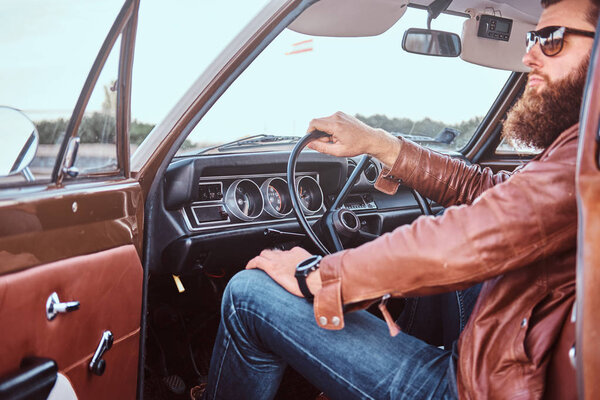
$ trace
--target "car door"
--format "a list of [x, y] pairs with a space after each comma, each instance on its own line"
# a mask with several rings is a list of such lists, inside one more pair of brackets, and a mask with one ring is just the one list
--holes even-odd
[[600, 373], [600, 352], [597, 347], [600, 336], [600, 320], [596, 312], [600, 306], [600, 294], [597, 289], [600, 282], [600, 249], [598, 245], [600, 238], [600, 161], [599, 157], [600, 79], [598, 40], [596, 40], [591, 61], [581, 120], [577, 175], [577, 189], [579, 210], [577, 268], [577, 305], [576, 350], [574, 354], [576, 361], [579, 398], [595, 399], [600, 397], [600, 385], [597, 379]]
[[[135, 398], [137, 387], [143, 276], [141, 261], [144, 202], [138, 182], [130, 177], [128, 135], [130, 112], [131, 73], [139, 0], [126, 0], [105, 39], [84, 84], [69, 122], [54, 120], [54, 132], [65, 129], [63, 140], [57, 144], [57, 156], [44, 158], [46, 147], [41, 144], [31, 165], [22, 172], [26, 179], [20, 181], [17, 174], [0, 179], [0, 398], [44, 398], [53, 387], [61, 386], [64, 391], [56, 395], [66, 399], [67, 393], [86, 399]], [[89, 100], [98, 94], [106, 96], [100, 111], [91, 113]], [[47, 138], [46, 125], [39, 123], [37, 140], [42, 144]], [[35, 171], [42, 170], [48, 158], [55, 161], [47, 169], [47, 179]], [[74, 49], [65, 63], [75, 62], [81, 49]], [[101, 79], [110, 68], [111, 84], [102, 86]]]

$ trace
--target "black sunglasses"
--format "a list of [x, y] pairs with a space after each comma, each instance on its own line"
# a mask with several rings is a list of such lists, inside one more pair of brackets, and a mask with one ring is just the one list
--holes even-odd
[[563, 48], [565, 34], [572, 34], [594, 38], [595, 32], [576, 29], [560, 26], [548, 26], [536, 31], [528, 31], [526, 38], [526, 52], [529, 52], [539, 39], [539, 41], [541, 50], [544, 55], [551, 57], [557, 55]]

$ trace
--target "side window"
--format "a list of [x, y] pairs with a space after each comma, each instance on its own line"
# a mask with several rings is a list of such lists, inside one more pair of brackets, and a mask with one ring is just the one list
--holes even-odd
[[[38, 0], [0, 1], [0, 37], [6, 40], [0, 40], [0, 106], [4, 111], [0, 117], [0, 158], [13, 164], [0, 167], [0, 188], [17, 188], [30, 184], [49, 184], [72, 113], [94, 60], [111, 26], [123, 5], [124, 0], [104, 0], [100, 2], [70, 2], [68, 6], [45, 7], [41, 10]], [[117, 41], [91, 98], [78, 134], [82, 136], [80, 155], [76, 165], [84, 175], [97, 171], [116, 171], [116, 151], [114, 121], [116, 92], [111, 90], [110, 82], [117, 78], [120, 41]], [[39, 133], [30, 137], [25, 126], [28, 119]], [[20, 121], [22, 137], [17, 137], [13, 117]], [[25, 151], [23, 144], [29, 145], [30, 151]], [[108, 92], [104, 92], [104, 86], [108, 86]]]
[[109, 173], [118, 171], [116, 144], [116, 111], [117, 107], [119, 58], [121, 40], [119, 36], [114, 45], [92, 92], [77, 133], [80, 140], [80, 144], [74, 166], [78, 168], [80, 176], [88, 176], [95, 173]]
[[540, 149], [533, 148], [521, 146], [516, 146], [509, 142], [504, 139], [503, 138], [496, 149], [495, 154], [499, 157], [504, 158], [512, 156], [532, 156], [541, 153]]

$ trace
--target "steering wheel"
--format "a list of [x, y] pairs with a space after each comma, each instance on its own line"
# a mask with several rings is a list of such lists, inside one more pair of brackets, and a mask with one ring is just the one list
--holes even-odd
[[[355, 213], [343, 207], [345, 200], [362, 173], [368, 165], [371, 156], [363, 155], [351, 175], [337, 196], [330, 208], [326, 210], [322, 217], [325, 226], [325, 230], [334, 247], [336, 252], [344, 249], [340, 237], [349, 237], [355, 235], [360, 235], [372, 240], [378, 236], [367, 232], [360, 231], [360, 221]], [[331, 254], [329, 250], [317, 236], [305, 217], [300, 204], [301, 200], [298, 193], [296, 182], [296, 164], [300, 153], [305, 146], [312, 141], [320, 138], [330, 136], [327, 132], [315, 130], [302, 138], [295, 146], [290, 155], [287, 166], [287, 180], [288, 188], [292, 202], [292, 208], [300, 225], [315, 245], [324, 255]], [[431, 207], [424, 197], [415, 190], [411, 189], [413, 195], [423, 215], [432, 215]]]

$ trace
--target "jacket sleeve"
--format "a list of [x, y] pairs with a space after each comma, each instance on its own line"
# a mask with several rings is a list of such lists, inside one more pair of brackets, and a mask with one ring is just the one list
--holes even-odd
[[[575, 192], [575, 159], [577, 142], [576, 137], [542, 161], [532, 161], [509, 179], [485, 191], [470, 205], [451, 207], [440, 217], [422, 216], [410, 225], [403, 226], [355, 249], [346, 250], [327, 256], [322, 260], [320, 269], [322, 287], [315, 297], [314, 312], [318, 325], [328, 329], [340, 329], [344, 327], [343, 312], [344, 305], [364, 306], [364, 302], [384, 296], [413, 296], [433, 294], [459, 289], [497, 276], [553, 254], [573, 248], [576, 243], [577, 214]], [[467, 176], [467, 184], [471, 185], [469, 191], [450, 189], [443, 191], [440, 198], [448, 200], [468, 197], [494, 183], [491, 174], [484, 179], [477, 171], [447, 160], [447, 167]], [[429, 182], [425, 187], [451, 187], [456, 181], [451, 178], [437, 178], [425, 170]], [[413, 160], [429, 162], [426, 154]], [[407, 176], [409, 182], [414, 174], [409, 172]], [[413, 170], [424, 167], [413, 165]]]
[[445, 207], [464, 204], [471, 204], [482, 192], [499, 183], [503, 182], [511, 176], [510, 172], [504, 171], [494, 174], [490, 168], [482, 168], [477, 165], [470, 165], [461, 160], [429, 150], [410, 141], [400, 137], [401, 145], [400, 155], [391, 169], [384, 168], [379, 176], [375, 186], [380, 191], [390, 194], [395, 193], [399, 185], [400, 181], [430, 199]]

